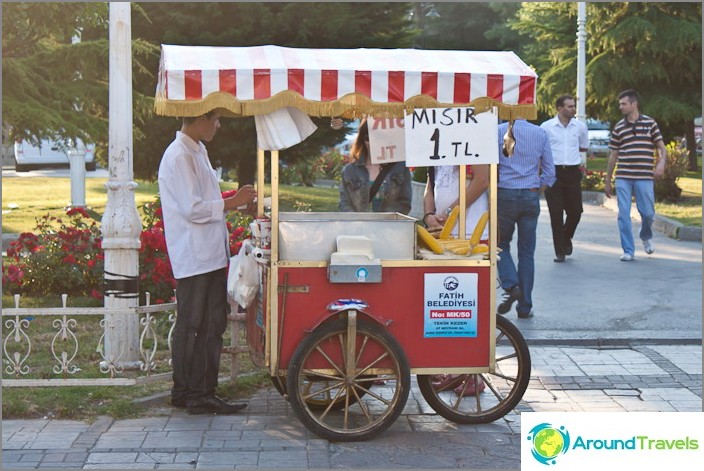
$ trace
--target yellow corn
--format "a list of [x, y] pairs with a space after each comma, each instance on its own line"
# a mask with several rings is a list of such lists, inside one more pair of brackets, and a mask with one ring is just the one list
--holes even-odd
[[476, 226], [470, 238], [470, 242], [473, 247], [478, 245], [482, 234], [485, 228], [488, 221], [489, 215], [489, 211], [485, 211], [481, 216], [478, 221]]
[[440, 240], [436, 241], [444, 248], [447, 249], [457, 247], [466, 247], [471, 246], [470, 241], [465, 239], [451, 239], [446, 240]]
[[421, 241], [433, 252], [437, 254], [441, 254], [444, 252], [442, 247], [438, 241], [424, 228], [420, 225], [416, 224], [417, 233]]
[[477, 245], [472, 247], [472, 249], [471, 253], [474, 254], [482, 254], [487, 253], [489, 252], [489, 248], [487, 244], [479, 244]]
[[450, 235], [455, 224], [458, 218], [459, 212], [459, 205], [456, 205], [451, 211], [447, 219], [439, 236], [439, 239], [447, 239]]
[[468, 244], [464, 246], [460, 246], [449, 248], [450, 249], [448, 250], [457, 255], [467, 255], [472, 249], [472, 247]]

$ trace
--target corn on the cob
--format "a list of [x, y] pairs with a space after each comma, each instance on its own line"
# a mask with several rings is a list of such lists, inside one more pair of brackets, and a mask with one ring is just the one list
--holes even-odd
[[479, 244], [477, 245], [472, 247], [472, 249], [471, 253], [474, 254], [481, 254], [488, 253], [489, 251], [489, 246], [485, 244]]
[[447, 219], [439, 236], [439, 239], [447, 239], [450, 235], [455, 224], [458, 218], [459, 212], [459, 205], [456, 205], [451, 211]]
[[480, 217], [470, 238], [470, 242], [473, 247], [478, 245], [482, 234], [485, 228], [488, 221], [489, 216], [489, 212], [485, 211]]
[[472, 248], [468, 243], [467, 245], [448, 248], [449, 251], [457, 255], [466, 255], [471, 252]]
[[443, 254], [443, 249], [438, 240], [433, 237], [427, 230], [419, 225], [416, 225], [417, 233], [423, 243], [433, 252], [437, 254]]
[[445, 249], [453, 248], [458, 247], [467, 247], [472, 245], [469, 240], [456, 239], [448, 240], [438, 240], [438, 243]]

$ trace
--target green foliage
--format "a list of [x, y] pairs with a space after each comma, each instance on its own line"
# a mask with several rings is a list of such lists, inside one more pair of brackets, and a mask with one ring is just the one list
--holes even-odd
[[677, 183], [678, 179], [686, 173], [688, 162], [687, 150], [683, 149], [675, 142], [671, 142], [667, 147], [667, 161], [664, 174], [661, 178], [655, 179], [654, 188], [656, 201], [661, 202], [675, 202], [679, 201], [682, 191]]
[[300, 184], [305, 186], [312, 187], [317, 179], [321, 179], [334, 180], [339, 181], [341, 177], [341, 171], [346, 162], [344, 157], [336, 150], [331, 150], [315, 158], [298, 160], [292, 164], [287, 165], [281, 168], [280, 175], [280, 181], [284, 184]]
[[[586, 69], [587, 89], [586, 105], [587, 115], [612, 122], [620, 118], [616, 97], [620, 91], [629, 88], [637, 89], [641, 95], [640, 111], [656, 118], [665, 136], [685, 135], [685, 126], [691, 126], [693, 117], [701, 115], [701, 3], [671, 3], [609, 2], [611, 3], [587, 3], [587, 65]], [[520, 54], [539, 74], [537, 101], [541, 112], [553, 114], [555, 97], [563, 93], [576, 93], [577, 51], [575, 43], [577, 3], [525, 2], [509, 25], [525, 39]]]
[[97, 221], [90, 219], [83, 208], [74, 208], [67, 211], [63, 218], [58, 218], [49, 214], [37, 219], [36, 233], [22, 233], [17, 241], [12, 242], [7, 251], [8, 260], [3, 265], [3, 292], [7, 294], [19, 294], [38, 295], [61, 294], [102, 297], [97, 289], [102, 281], [104, 256], [100, 248], [101, 236]]
[[[58, 3], [4, 3], [2, 11], [3, 50], [2, 69], [4, 86], [2, 99], [3, 111], [3, 140], [26, 139], [33, 142], [46, 138], [80, 139], [97, 144], [97, 157], [104, 162], [107, 151], [108, 126], [108, 3]], [[135, 78], [149, 77], [152, 81], [155, 72], [142, 66], [140, 59], [158, 53], [158, 48], [137, 39], [132, 45]], [[153, 90], [148, 96], [134, 93], [134, 118], [137, 123], [143, 122], [145, 113], [152, 103]], [[141, 137], [142, 133], [139, 127], [135, 127], [135, 137]], [[72, 44], [72, 37], [82, 38], [80, 43]]]
[[[352, 3], [322, 2], [301, 4], [293, 2], [247, 2], [168, 3], [146, 2], [137, 4], [144, 10], [144, 16], [133, 16], [132, 36], [154, 44], [178, 44], [220, 46], [248, 46], [270, 44], [291, 47], [314, 48], [386, 48], [411, 46], [413, 34], [408, 17], [409, 3]], [[237, 170], [239, 184], [253, 183], [256, 164], [256, 136], [253, 118], [223, 119], [220, 130], [213, 141], [208, 144], [208, 152], [214, 165]], [[134, 171], [139, 178], [153, 179], [163, 152], [180, 126], [179, 119], [152, 116], [144, 127], [145, 138], [135, 141]], [[320, 154], [321, 147], [330, 147], [344, 140], [346, 130], [330, 130], [329, 118], [312, 118], [319, 129], [302, 143], [280, 153], [281, 161], [291, 164]], [[155, 83], [153, 78], [140, 78], [135, 81], [135, 90], [147, 96], [153, 96]], [[156, 72], [158, 68], [158, 57], [149, 57], [145, 62], [147, 69]]]
[[582, 174], [581, 189], [585, 191], [603, 191], [604, 187], [606, 172], [598, 170], [589, 170], [584, 167], [579, 167]]
[[422, 183], [427, 183], [428, 169], [427, 167], [417, 167], [413, 169], [412, 174], [412, 181], [414, 181]]

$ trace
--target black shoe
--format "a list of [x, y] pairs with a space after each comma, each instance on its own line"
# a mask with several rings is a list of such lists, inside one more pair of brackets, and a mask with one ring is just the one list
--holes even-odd
[[559, 263], [561, 263], [565, 261], [565, 255], [556, 255], [555, 259], [554, 257], [554, 262]]
[[517, 313], [517, 317], [520, 318], [525, 319], [534, 317], [534, 313], [535, 312], [531, 311], [525, 314]]
[[188, 414], [220, 414], [227, 415], [236, 413], [248, 406], [243, 403], [228, 403], [214, 396], [210, 396], [205, 398], [193, 401], [188, 401]]
[[566, 238], [565, 242], [564, 243], [564, 252], [566, 256], [572, 255], [573, 251], [573, 247], [572, 242], [570, 238]]
[[505, 291], [503, 301], [498, 305], [497, 312], [502, 315], [503, 315], [509, 312], [514, 302], [518, 300], [522, 299], [522, 292], [519, 286], [517, 285], [510, 289]]

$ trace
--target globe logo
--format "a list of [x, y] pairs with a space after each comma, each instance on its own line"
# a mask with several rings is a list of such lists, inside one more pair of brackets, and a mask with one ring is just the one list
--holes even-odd
[[459, 282], [457, 278], [453, 276], [448, 276], [443, 282], [444, 287], [449, 291], [453, 291], [457, 289], [459, 285]]
[[570, 441], [570, 437], [564, 426], [555, 429], [550, 423], [541, 423], [530, 430], [527, 439], [532, 442], [532, 456], [539, 462], [546, 465], [554, 465], [558, 456], [565, 453], [569, 450]]

